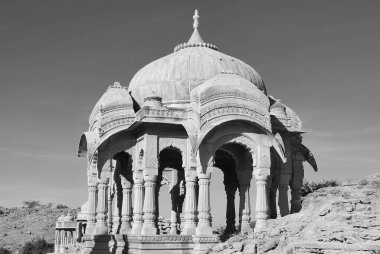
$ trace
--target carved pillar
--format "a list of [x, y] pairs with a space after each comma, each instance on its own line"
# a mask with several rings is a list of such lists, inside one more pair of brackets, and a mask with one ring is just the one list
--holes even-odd
[[191, 172], [186, 172], [186, 191], [185, 202], [184, 219], [184, 223], [182, 231], [183, 236], [184, 235], [193, 235], [197, 232], [196, 231], [197, 207], [196, 206], [197, 199], [196, 198], [196, 189], [197, 179], [196, 172], [195, 170]]
[[141, 234], [141, 232], [143, 224], [143, 213], [144, 193], [144, 188], [143, 184], [144, 182], [141, 175], [135, 172], [134, 177], [134, 183], [133, 187], [134, 197], [133, 216], [132, 233], [133, 234], [137, 235]]
[[120, 234], [127, 234], [132, 229], [131, 225], [132, 215], [131, 217], [132, 209], [132, 197], [131, 199], [132, 191], [132, 183], [125, 178], [124, 176], [120, 175], [123, 192], [122, 213], [121, 223]]
[[59, 234], [59, 230], [55, 230], [55, 242], [54, 249], [54, 253], [58, 253], [59, 249], [59, 240], [60, 236]]
[[176, 170], [172, 170], [171, 173], [171, 178], [170, 182], [169, 189], [171, 193], [171, 201], [172, 205], [171, 210], [171, 217], [170, 230], [170, 234], [174, 235], [177, 234], [177, 227], [178, 207], [177, 203], [178, 201], [179, 191], [175, 191], [174, 189], [177, 184], [178, 184], [178, 188], [179, 190], [178, 177], [178, 171]]
[[304, 158], [302, 154], [298, 152], [294, 154], [293, 165], [292, 178], [290, 182], [291, 194], [291, 213], [296, 213], [300, 211], [302, 207], [301, 200], [301, 188], [303, 184], [304, 172], [303, 162]]
[[59, 252], [62, 253], [64, 253], [64, 231], [62, 230], [61, 229], [59, 235], [60, 239]]
[[272, 183], [272, 177], [269, 175], [268, 174], [267, 183], [266, 189], [267, 193], [266, 191], [267, 197], [267, 213], [269, 219], [271, 214], [270, 199], [270, 191]]
[[240, 225], [240, 231], [242, 232], [246, 232], [251, 230], [251, 225], [250, 227], [251, 219], [251, 213], [250, 194], [250, 189], [249, 184], [244, 184], [246, 185], [241, 185], [239, 188], [240, 202], [240, 206], [243, 206], [238, 210], [242, 210]]
[[107, 208], [107, 215], [108, 233], [110, 234], [112, 233], [112, 229], [113, 221], [112, 222], [113, 216], [112, 201], [115, 195], [112, 195], [112, 190], [113, 184], [112, 177], [111, 179], [107, 185], [107, 196], [106, 200]]
[[268, 213], [267, 186], [268, 175], [262, 174], [255, 174], [257, 190], [256, 193], [257, 194], [256, 199], [256, 221], [255, 232], [265, 230], [266, 226], [266, 221], [268, 217]]
[[272, 182], [269, 193], [269, 202], [270, 214], [270, 218], [273, 219], [277, 218], [277, 206], [276, 201], [278, 185], [278, 180], [279, 180], [277, 176], [273, 176], [275, 177], [272, 177]]
[[90, 181], [88, 188], [89, 198], [88, 196], [89, 208], [87, 219], [86, 234], [90, 235], [94, 233], [96, 221], [96, 217], [97, 193], [97, 184], [96, 182], [92, 182]]
[[97, 219], [96, 225], [95, 232], [98, 235], [107, 234], [108, 232], [107, 217], [107, 196], [108, 198], [107, 191], [107, 187], [109, 179], [107, 178], [103, 178], [99, 180], [98, 189], [98, 202], [96, 219]]
[[74, 231], [73, 234], [73, 239], [72, 243], [74, 246], [78, 238], [77, 236], [77, 232]]
[[199, 235], [208, 235], [212, 234], [212, 229], [210, 223], [211, 218], [210, 213], [210, 193], [209, 189], [210, 183], [210, 179], [211, 173], [205, 173], [207, 174], [199, 173], [198, 177], [199, 179], [199, 189], [198, 210], [199, 214], [198, 215], [198, 225], [196, 229], [196, 234]]
[[156, 217], [155, 214], [156, 210], [155, 197], [155, 187], [156, 183], [157, 175], [146, 175], [144, 176], [145, 186], [145, 196], [143, 210], [144, 214], [143, 219], [144, 217], [144, 221], [141, 234], [144, 235], [155, 235], [157, 234], [157, 230], [155, 222]]
[[279, 187], [279, 192], [278, 205], [279, 203], [280, 214], [282, 217], [288, 215], [289, 213], [289, 207], [288, 190], [290, 178], [290, 175], [287, 175], [281, 174], [280, 178]]
[[113, 212], [112, 225], [112, 232], [113, 234], [117, 234], [119, 230], [120, 223], [120, 219], [119, 200], [119, 191], [116, 183], [115, 182], [114, 187], [113, 203], [113, 207], [112, 212]]

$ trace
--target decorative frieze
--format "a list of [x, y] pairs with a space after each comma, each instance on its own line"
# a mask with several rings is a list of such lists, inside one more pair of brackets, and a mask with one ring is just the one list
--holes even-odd
[[269, 113], [262, 112], [255, 108], [250, 108], [249, 106], [241, 104], [231, 104], [225, 103], [223, 104], [218, 104], [207, 107], [201, 109], [201, 115], [200, 119], [201, 123], [201, 129], [205, 125], [214, 122], [222, 117], [230, 116], [235, 115], [243, 116], [247, 117], [250, 121], [256, 121], [267, 129], [271, 129], [270, 122]]
[[136, 117], [136, 120], [140, 121], [146, 118], [152, 117], [153, 118], [161, 118], [180, 119], [186, 119], [187, 117], [187, 111], [183, 109], [164, 108], [158, 109], [150, 108], [146, 107], [141, 109]]
[[100, 136], [102, 136], [104, 135], [111, 130], [117, 127], [124, 126], [128, 126], [132, 124], [135, 120], [135, 117], [133, 116], [132, 116], [119, 115], [115, 116], [104, 118], [102, 120], [100, 132]]

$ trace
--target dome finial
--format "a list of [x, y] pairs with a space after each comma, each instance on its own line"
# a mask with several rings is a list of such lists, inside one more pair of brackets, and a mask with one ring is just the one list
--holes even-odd
[[193, 21], [193, 28], [196, 29], [198, 28], [199, 24], [199, 18], [198, 11], [196, 8], [193, 16], [194, 23]]

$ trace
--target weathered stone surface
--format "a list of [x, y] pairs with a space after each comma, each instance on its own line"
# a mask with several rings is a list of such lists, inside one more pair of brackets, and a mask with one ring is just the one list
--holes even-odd
[[[343, 185], [335, 187], [331, 187], [320, 189], [308, 195], [303, 201], [303, 209], [297, 214], [293, 214], [273, 220], [268, 220], [267, 230], [263, 232], [236, 236], [228, 240], [228, 242], [238, 242], [243, 243], [243, 253], [290, 253], [296, 254], [315, 253], [343, 254], [341, 253], [380, 253], [380, 173], [375, 175], [358, 180], [348, 181]], [[213, 249], [213, 253], [219, 252]]]

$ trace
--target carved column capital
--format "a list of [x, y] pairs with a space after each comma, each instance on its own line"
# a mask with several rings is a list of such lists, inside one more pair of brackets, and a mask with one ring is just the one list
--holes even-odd
[[144, 175], [143, 179], [144, 179], [145, 182], [153, 182], [155, 183], [157, 179], [157, 175]]
[[122, 175], [120, 175], [122, 188], [125, 189], [131, 189], [132, 187], [132, 183], [126, 178]]

